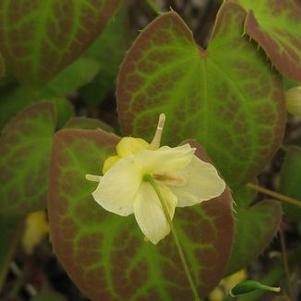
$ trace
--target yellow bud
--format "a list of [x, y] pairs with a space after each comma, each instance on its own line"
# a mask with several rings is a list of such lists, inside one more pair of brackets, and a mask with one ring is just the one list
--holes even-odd
[[301, 116], [301, 86], [293, 88], [292, 88], [286, 91], [285, 96], [286, 103], [286, 107], [288, 112], [294, 115]]
[[34, 249], [47, 234], [49, 231], [49, 227], [46, 219], [46, 215], [44, 211], [39, 211], [32, 213], [27, 216], [26, 221], [25, 229], [22, 240], [22, 243], [25, 253], [29, 255], [32, 254], [32, 253]]
[[247, 279], [247, 274], [245, 270], [241, 270], [223, 279], [222, 283], [223, 287], [227, 290], [229, 290], [237, 284], [241, 282], [246, 279]]
[[221, 288], [218, 287], [216, 288], [210, 293], [209, 298], [210, 301], [223, 301], [224, 299], [224, 295], [225, 295]]
[[117, 144], [116, 149], [117, 153], [120, 157], [124, 157], [135, 154], [139, 152], [144, 150], [149, 149], [150, 144], [143, 139], [139, 138], [129, 137], [125, 137], [120, 140], [121, 141]]
[[121, 159], [119, 156], [111, 156], [109, 157], [104, 161], [102, 169], [103, 174], [105, 174], [115, 163]]

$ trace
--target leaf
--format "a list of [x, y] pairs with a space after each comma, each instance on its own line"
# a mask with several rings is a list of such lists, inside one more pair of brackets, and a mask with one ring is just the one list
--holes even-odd
[[231, 274], [241, 269], [246, 267], [259, 255], [260, 255], [269, 244], [274, 237], [278, 230], [281, 222], [282, 212], [280, 204], [277, 202], [269, 200], [265, 200], [254, 204], [250, 204], [254, 198], [254, 193], [249, 190], [241, 188], [242, 189], [236, 191], [233, 196], [236, 206], [234, 207], [235, 217], [235, 232], [234, 243], [231, 256], [227, 270], [227, 274]]
[[102, 30], [119, 5], [120, 0], [85, 0], [63, 1], [53, 0], [47, 1], [17, 0], [15, 1], [5, 0], [0, 1], [0, 38], [1, 42], [0, 49], [8, 63], [12, 68], [16, 76], [23, 81], [30, 84], [37, 84], [47, 81], [66, 66], [72, 62], [91, 44]]
[[73, 106], [70, 101], [65, 98], [53, 98], [48, 100], [48, 101], [53, 103], [54, 105], [55, 103], [56, 111], [56, 115], [57, 122], [56, 129], [59, 129], [63, 127], [68, 120], [75, 115], [75, 110]]
[[[55, 136], [54, 148], [51, 164], [49, 202], [49, 216], [51, 235], [55, 252], [66, 270], [77, 286], [93, 300], [140, 300], [177, 301], [190, 300], [192, 296], [178, 257], [174, 243], [170, 235], [156, 246], [144, 240], [143, 236], [138, 227], [133, 216], [121, 217], [107, 212], [92, 199], [91, 193], [95, 188], [95, 183], [85, 181], [85, 173], [99, 174], [104, 159], [112, 153], [113, 148], [118, 141], [117, 137], [104, 132], [93, 130], [60, 130]], [[223, 276], [224, 270], [231, 248], [233, 225], [231, 198], [228, 190], [221, 197], [190, 208], [177, 208], [175, 224], [200, 291], [205, 295], [216, 285]]]
[[23, 225], [23, 220], [18, 217], [14, 216], [4, 216], [3, 212], [1, 212], [0, 219], [0, 239], [1, 243], [0, 254], [0, 292], [1, 292], [6, 276], [9, 267], [10, 261], [11, 261], [15, 251]]
[[[283, 164], [281, 168], [280, 179], [280, 192], [283, 194], [300, 201], [301, 205], [301, 187], [300, 183], [301, 171], [301, 148], [296, 146], [289, 146], [286, 152], [285, 159]], [[283, 207], [285, 215], [289, 220], [299, 222], [301, 221], [301, 208], [295, 205], [288, 204], [284, 202]]]
[[128, 49], [130, 37], [127, 7], [125, 3], [122, 3], [118, 12], [110, 21], [102, 33], [87, 51], [85, 51], [84, 55], [98, 62], [100, 66], [97, 76], [85, 86], [80, 89], [80, 94], [82, 97], [84, 102], [89, 106], [96, 106], [103, 101], [109, 92], [113, 90], [118, 72], [120, 64], [124, 56], [126, 50]]
[[40, 93], [43, 97], [64, 96], [76, 91], [79, 88], [90, 82], [96, 75], [100, 68], [100, 64], [96, 60], [84, 57], [80, 57], [80, 58], [66, 68], [61, 72], [54, 78], [45, 86]]
[[64, 128], [81, 129], [100, 129], [109, 132], [113, 133], [114, 131], [112, 127], [105, 123], [100, 120], [91, 118], [83, 117], [76, 117], [72, 118], [66, 123]]
[[283, 135], [285, 113], [281, 83], [279, 76], [271, 67], [263, 55], [246, 37], [242, 37], [245, 12], [238, 6], [232, 3], [224, 3], [218, 15], [212, 40], [207, 50], [200, 49], [193, 39], [192, 34], [183, 21], [175, 12], [162, 14], [144, 29], [126, 56], [120, 70], [117, 91], [119, 120], [126, 134], [149, 138], [154, 131], [155, 120], [162, 111], [167, 115], [167, 124], [163, 139], [165, 145], [174, 145], [188, 138], [196, 139], [205, 149], [232, 189], [253, 178], [263, 167], [278, 147]]
[[64, 123], [72, 116], [74, 115], [74, 109], [70, 102], [66, 99], [60, 96], [54, 95], [50, 97], [49, 95], [47, 96], [42, 93], [38, 91], [34, 91], [26, 87], [15, 84], [11, 84], [6, 87], [0, 90], [0, 129], [4, 127], [7, 122], [19, 112], [27, 107], [36, 103], [48, 101], [53, 103], [56, 105], [57, 117], [57, 127], [61, 128]]
[[279, 70], [292, 79], [301, 82], [301, 3], [296, 0], [241, 0], [237, 0], [248, 12], [245, 23], [245, 32], [258, 43], [265, 51], [273, 63]]
[[0, 211], [9, 214], [25, 214], [32, 211], [44, 208], [47, 194], [48, 182], [48, 167], [53, 136], [56, 122], [55, 117], [55, 109], [52, 103], [43, 102], [27, 108], [19, 113], [7, 124], [2, 133], [0, 143], [0, 170], [1, 168], [0, 180], [1, 184], [0, 189]]

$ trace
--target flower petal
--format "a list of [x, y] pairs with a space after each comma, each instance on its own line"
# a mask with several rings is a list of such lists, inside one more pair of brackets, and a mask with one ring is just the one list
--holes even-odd
[[129, 156], [140, 152], [150, 147], [150, 144], [143, 139], [139, 138], [129, 137], [123, 137], [117, 145], [116, 147], [116, 151], [118, 155], [118, 156], [123, 157]]
[[186, 180], [185, 185], [176, 187], [177, 186], [170, 187], [172, 191], [178, 198], [178, 207], [192, 206], [193, 205], [216, 197], [222, 194], [226, 186], [224, 181], [218, 174], [216, 168], [212, 164], [202, 161], [198, 157], [194, 156], [190, 164], [184, 169], [178, 173], [179, 176], [183, 176]]
[[172, 148], [167, 146], [163, 146], [157, 150], [146, 150], [141, 152], [135, 156], [135, 161], [137, 166], [141, 166], [143, 174], [154, 174], [154, 173], [158, 175], [173, 174], [179, 171], [184, 168], [189, 164], [192, 159], [194, 155], [195, 148], [192, 148], [189, 144], [185, 144], [185, 145]]
[[106, 159], [103, 164], [102, 171], [104, 175], [115, 163], [116, 163], [122, 158], [116, 155], [115, 156], [111, 156]]
[[128, 158], [121, 159], [110, 168], [100, 180], [97, 188], [92, 194], [96, 202], [100, 204], [106, 210], [114, 213], [119, 215], [126, 216], [133, 213], [133, 202], [142, 180], [142, 177], [135, 165], [132, 157], [126, 157]]
[[[135, 200], [134, 205], [134, 212], [136, 220], [141, 230], [148, 239], [154, 244], [156, 244], [167, 235], [168, 235], [170, 231], [170, 227], [164, 213], [159, 199], [151, 184], [143, 182], [140, 187]], [[161, 194], [165, 201], [168, 208], [169, 214], [171, 219], [173, 218], [177, 201], [176, 196], [172, 193], [170, 189], [163, 185], [158, 184]]]

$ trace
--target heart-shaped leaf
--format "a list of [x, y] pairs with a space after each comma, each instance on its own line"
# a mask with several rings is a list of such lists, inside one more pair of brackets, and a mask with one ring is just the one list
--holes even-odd
[[[280, 189], [281, 193], [298, 200], [299, 200], [301, 204], [301, 187], [300, 183], [301, 173], [301, 148], [296, 146], [290, 146], [287, 151], [284, 162], [281, 168], [280, 181]], [[290, 220], [300, 222], [301, 220], [301, 208], [291, 204], [285, 203], [283, 206], [286, 217]]]
[[67, 1], [53, 0], [47, 1], [17, 0], [13, 1], [7, 0], [2, 0], [0, 3], [0, 38], [1, 42], [0, 47], [8, 64], [10, 64], [16, 76], [26, 82], [32, 84], [36, 84], [48, 80], [70, 63], [84, 51], [93, 41], [101, 31], [118, 6], [121, 0], [81, 0]]
[[[67, 129], [60, 131], [56, 134], [52, 159], [49, 198], [49, 215], [51, 234], [55, 252], [74, 282], [94, 301], [105, 300], [141, 300], [175, 301], [192, 300], [191, 292], [180, 263], [171, 234], [157, 245], [145, 242], [133, 216], [121, 217], [105, 211], [91, 198], [91, 193], [97, 184], [85, 181], [85, 173], [99, 174], [103, 160], [111, 153], [114, 146], [118, 141], [117, 137], [99, 130], [71, 130]], [[221, 197], [205, 202], [200, 206], [184, 208], [177, 208], [176, 216], [174, 220], [181, 241], [184, 247], [188, 261], [200, 292], [207, 294], [221, 279], [231, 248], [233, 225], [231, 198], [230, 193], [226, 190]]]
[[230, 274], [240, 269], [245, 267], [253, 261], [258, 255], [262, 253], [269, 244], [277, 232], [281, 221], [282, 212], [280, 204], [274, 201], [267, 200], [259, 202], [253, 205], [251, 203], [254, 197], [254, 193], [246, 189], [239, 189], [233, 196], [236, 206], [234, 207], [235, 211], [235, 234], [232, 254], [228, 265], [227, 274]]
[[272, 61], [274, 65], [289, 77], [297, 81], [301, 82], [301, 5], [300, 1], [294, 0], [237, 0], [248, 12], [245, 24], [245, 32], [251, 37], [263, 48]]
[[17, 114], [6, 126], [3, 130], [0, 141], [0, 167], [1, 171], [0, 178], [1, 183], [0, 190], [0, 208], [1, 212], [16, 214], [24, 214], [37, 209], [44, 208], [47, 194], [48, 182], [48, 168], [54, 130], [56, 125], [55, 108], [53, 104], [44, 102], [29, 107]]
[[277, 73], [272, 70], [263, 53], [243, 35], [243, 26], [246, 14], [239, 6], [232, 3], [224, 3], [219, 12], [212, 39], [207, 50], [200, 49], [194, 40], [191, 32], [180, 17], [174, 12], [162, 14], [144, 29], [128, 53], [120, 69], [117, 92], [118, 98], [118, 111], [121, 124], [125, 132], [132, 135], [150, 137], [154, 130], [154, 125], [159, 113], [164, 112], [167, 116], [167, 129], [164, 133], [164, 142], [169, 145], [174, 145], [188, 138], [196, 139], [204, 147], [231, 187], [240, 185], [256, 175], [262, 168], [278, 146], [283, 134], [285, 115], [281, 82]]

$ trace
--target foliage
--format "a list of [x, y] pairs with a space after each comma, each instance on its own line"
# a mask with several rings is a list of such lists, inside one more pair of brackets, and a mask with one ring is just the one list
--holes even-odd
[[[170, 235], [157, 245], [145, 241], [132, 216], [121, 217], [106, 211], [94, 201], [91, 195], [97, 184], [86, 180], [85, 174], [100, 174], [104, 160], [113, 153], [113, 149], [122, 136], [140, 137], [150, 142], [159, 114], [166, 113], [166, 123], [161, 144], [173, 147], [188, 141], [196, 147], [196, 155], [203, 160], [212, 163], [226, 182], [228, 188], [219, 197], [191, 207], [177, 208], [174, 225], [198, 291], [205, 298], [224, 277], [243, 268], [247, 269], [267, 248], [274, 249], [272, 242], [282, 223], [292, 228], [301, 220], [301, 209], [295, 205], [278, 203], [276, 193], [268, 200], [247, 187], [261, 174], [259, 183], [279, 191], [278, 195], [301, 200], [300, 180], [301, 148], [294, 145], [281, 147], [286, 151], [278, 151], [281, 145], [290, 141], [289, 130], [296, 121], [290, 116], [287, 121], [284, 94], [286, 88], [301, 85], [301, 4], [294, 0], [225, 0], [220, 6], [211, 30], [206, 48], [200, 47], [198, 33], [191, 30], [182, 18], [182, 11], [165, 11], [157, 15], [158, 6], [152, 1], [142, 1], [147, 12], [145, 26], [141, 29], [133, 17], [139, 6], [116, 0], [85, 0], [63, 1], [1, 0], [0, 5], [0, 165], [1, 169], [0, 204], [0, 288], [5, 288], [5, 279], [11, 260], [16, 256], [26, 215], [38, 210], [47, 210], [49, 220], [51, 244], [57, 258], [76, 286], [91, 300], [138, 300], [179, 301], [193, 299], [174, 241]], [[65, 300], [65, 295], [41, 289], [34, 300]], [[275, 277], [267, 284], [283, 283], [284, 273], [278, 269]], [[265, 165], [279, 176], [279, 184], [274, 179], [264, 180], [268, 172]], [[237, 300], [260, 300], [262, 294], [255, 293]], [[294, 250], [288, 249], [289, 259]], [[295, 267], [295, 254], [291, 264]], [[291, 248], [299, 247], [297, 242]]]

